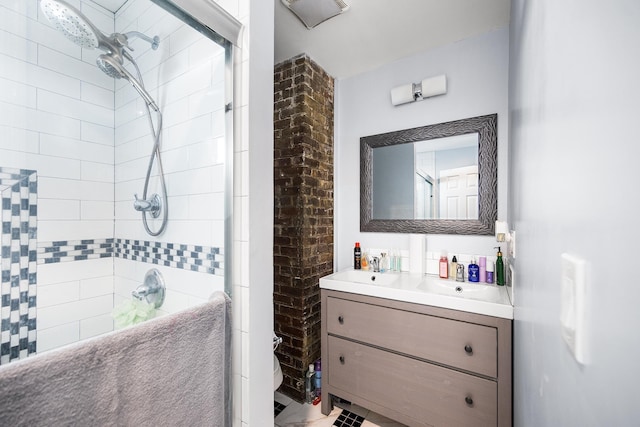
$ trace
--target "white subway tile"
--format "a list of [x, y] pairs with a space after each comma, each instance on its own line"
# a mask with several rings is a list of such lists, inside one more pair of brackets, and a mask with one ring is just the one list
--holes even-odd
[[0, 53], [24, 61], [34, 64], [37, 64], [37, 44], [32, 41], [23, 38], [9, 32], [0, 30]]
[[43, 46], [39, 46], [38, 53], [38, 64], [42, 67], [76, 79], [86, 81], [90, 83], [106, 89], [112, 90], [114, 84], [113, 79], [101, 71], [96, 65], [88, 64], [80, 59], [60, 54], [56, 51]]
[[203, 114], [209, 113], [220, 110], [224, 113], [225, 101], [224, 83], [219, 83], [209, 87], [208, 89], [197, 92], [189, 96], [189, 110], [188, 108], [189, 118], [197, 117]]
[[109, 183], [93, 181], [81, 181], [80, 183], [81, 191], [80, 200], [87, 201], [104, 201], [113, 202], [114, 195], [114, 191], [113, 184]]
[[182, 147], [186, 145], [207, 140], [212, 138], [213, 134], [212, 130], [213, 124], [211, 115], [205, 115], [207, 114], [197, 117], [188, 122], [183, 123], [167, 128], [167, 137], [163, 139], [163, 149], [170, 149]]
[[[213, 63], [222, 62], [224, 67], [224, 48], [219, 45], [208, 38], [201, 35], [198, 41], [189, 46], [188, 52], [189, 54], [189, 63], [190, 67], [196, 67], [207, 61], [212, 60]], [[224, 80], [224, 73], [221, 79]], [[192, 29], [191, 31], [196, 31]], [[214, 78], [215, 80], [215, 73]]]
[[81, 122], [81, 138], [82, 140], [101, 144], [110, 146], [114, 146], [114, 127], [104, 126], [87, 122]]
[[80, 202], [81, 208], [81, 220], [114, 220], [114, 206], [112, 201], [86, 201], [84, 200]]
[[114, 123], [114, 111], [111, 109], [69, 97], [44, 90], [38, 88], [38, 95], [37, 106], [39, 110], [45, 111], [97, 124], [108, 127], [113, 127]]
[[225, 213], [224, 198], [224, 193], [209, 193], [205, 194], [188, 195], [189, 211], [189, 219], [198, 220], [224, 220]]
[[109, 295], [93, 298], [80, 300], [49, 307], [38, 308], [38, 327], [44, 329], [61, 325], [102, 314], [109, 314], [113, 308], [113, 297]]
[[79, 329], [79, 322], [76, 321], [54, 327], [43, 329], [40, 323], [38, 323], [37, 341], [37, 353], [39, 354], [49, 350], [64, 346], [78, 341], [80, 336]]
[[36, 0], [3, 0], [2, 5], [3, 6], [26, 17], [30, 17], [33, 19], [37, 19], [38, 1]]
[[68, 179], [64, 179], [44, 177], [39, 177], [38, 190], [39, 197], [54, 199], [63, 199], [80, 200], [82, 192], [81, 181]]
[[38, 221], [38, 238], [43, 241], [72, 240], [91, 239], [100, 236], [108, 237], [113, 235], [113, 229], [114, 225], [113, 221], [106, 221], [92, 220], [90, 221]]
[[211, 85], [212, 80], [211, 75], [211, 64], [209, 60], [202, 65], [187, 72], [177, 77], [171, 81], [163, 84], [160, 88], [160, 93], [162, 93], [167, 102], [172, 102], [207, 88]]
[[5, 79], [0, 79], [0, 102], [4, 102], [30, 108], [36, 108], [36, 88], [20, 83]]
[[37, 298], [38, 304], [38, 309], [67, 303], [79, 300], [80, 298], [80, 285], [78, 281], [74, 281], [70, 282], [66, 282], [48, 285], [39, 285]]
[[11, 126], [33, 131], [47, 133], [74, 138], [78, 138], [80, 134], [80, 121], [70, 118], [50, 113], [0, 102], [0, 126]]
[[120, 182], [142, 179], [145, 177], [148, 166], [149, 158], [142, 157], [126, 162], [120, 163], [116, 165], [114, 171], [115, 181], [119, 183]]
[[114, 148], [106, 145], [52, 135], [42, 134], [40, 140], [40, 152], [44, 155], [56, 156], [102, 163], [109, 164], [113, 164]]
[[182, 147], [177, 149], [169, 150], [161, 153], [162, 160], [164, 172], [167, 174], [184, 171], [187, 167], [188, 164], [189, 154], [186, 148]]
[[86, 279], [82, 279], [79, 286], [80, 292], [80, 298], [83, 299], [91, 298], [106, 295], [111, 295], [114, 291], [114, 281], [113, 276], [107, 276], [103, 277], [99, 277]]
[[120, 144], [115, 151], [115, 163], [116, 165], [150, 156], [152, 151], [153, 143], [150, 136], [145, 135], [137, 139]]
[[109, 109], [113, 115], [115, 99], [115, 91], [113, 89], [105, 89], [87, 82], [81, 82], [81, 100], [87, 102]]
[[17, 151], [11, 151], [0, 149], [0, 157], [2, 160], [2, 166], [27, 169], [38, 170], [38, 177], [79, 178], [80, 166], [78, 161], [61, 158], [55, 158]]
[[103, 258], [99, 259], [92, 259], [84, 261], [70, 262], [62, 262], [51, 264], [43, 264], [38, 266], [38, 285], [47, 285], [76, 280], [84, 280], [94, 278], [109, 276], [113, 275], [113, 258]]
[[225, 163], [225, 148], [226, 142], [224, 137], [214, 139], [189, 145], [190, 146], [181, 148], [181, 150], [186, 150], [188, 154], [188, 162], [186, 163], [188, 168], [192, 169], [216, 165]]
[[38, 218], [40, 221], [45, 220], [80, 220], [80, 201], [76, 200], [48, 199], [41, 196], [38, 202]]
[[23, 151], [29, 153], [37, 153], [39, 150], [39, 135], [37, 132], [6, 126], [0, 126], [0, 135], [3, 135], [0, 139], [0, 149], [18, 151]]
[[97, 316], [81, 320], [80, 322], [80, 339], [82, 340], [103, 334], [114, 330], [114, 323], [113, 318], [111, 314], [104, 314], [106, 315]]
[[107, 183], [114, 183], [114, 169], [112, 164], [108, 164], [98, 163], [86, 161], [81, 161], [81, 179], [83, 180], [104, 182]]

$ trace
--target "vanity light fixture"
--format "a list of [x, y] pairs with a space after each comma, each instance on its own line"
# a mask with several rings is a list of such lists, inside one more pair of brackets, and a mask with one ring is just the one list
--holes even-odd
[[446, 75], [440, 75], [430, 78], [424, 79], [419, 83], [415, 83], [407, 84], [393, 88], [391, 91], [391, 103], [395, 106], [424, 99], [430, 97], [446, 94], [447, 90], [447, 84]]
[[281, 0], [283, 4], [297, 16], [308, 29], [313, 28], [323, 22], [348, 10], [349, 6], [342, 0]]

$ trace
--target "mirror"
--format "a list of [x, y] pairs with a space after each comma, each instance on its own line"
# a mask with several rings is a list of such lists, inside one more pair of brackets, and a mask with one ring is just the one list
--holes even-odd
[[361, 231], [480, 235], [493, 235], [497, 215], [497, 115], [494, 114], [370, 136], [361, 138]]

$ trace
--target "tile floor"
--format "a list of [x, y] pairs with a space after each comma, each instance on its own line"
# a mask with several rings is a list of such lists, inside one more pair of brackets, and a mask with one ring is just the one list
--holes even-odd
[[341, 405], [342, 407], [335, 406], [332, 412], [327, 417], [321, 413], [321, 405], [300, 404], [278, 392], [274, 392], [274, 401], [275, 427], [330, 427], [334, 426], [339, 427], [405, 427], [405, 426], [366, 409], [353, 405]]

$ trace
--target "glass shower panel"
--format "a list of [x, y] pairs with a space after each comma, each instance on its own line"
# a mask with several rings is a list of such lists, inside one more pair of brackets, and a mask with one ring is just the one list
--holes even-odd
[[[2, 227], [2, 336], [0, 363], [114, 330], [113, 308], [128, 299], [150, 269], [157, 268], [166, 280], [167, 296], [157, 315], [174, 312], [206, 300], [214, 290], [224, 290], [226, 141], [225, 92], [225, 49], [148, 0], [128, 0], [114, 13], [98, 0], [68, 1], [105, 34], [134, 31], [161, 38], [157, 51], [141, 38], [130, 37], [131, 55], [139, 65], [146, 91], [153, 97], [162, 112], [161, 152], [168, 193], [168, 227], [158, 238], [145, 233], [139, 212], [133, 209], [134, 194], [141, 194], [153, 141], [143, 99], [127, 80], [108, 77], [95, 63], [102, 51], [82, 48], [70, 41], [47, 21], [36, 0], [4, 0], [0, 5], [0, 188], [3, 202]], [[150, 193], [160, 193], [156, 162], [151, 172]], [[9, 179], [19, 175], [26, 188]], [[135, 76], [135, 70], [125, 61], [125, 66]]]

